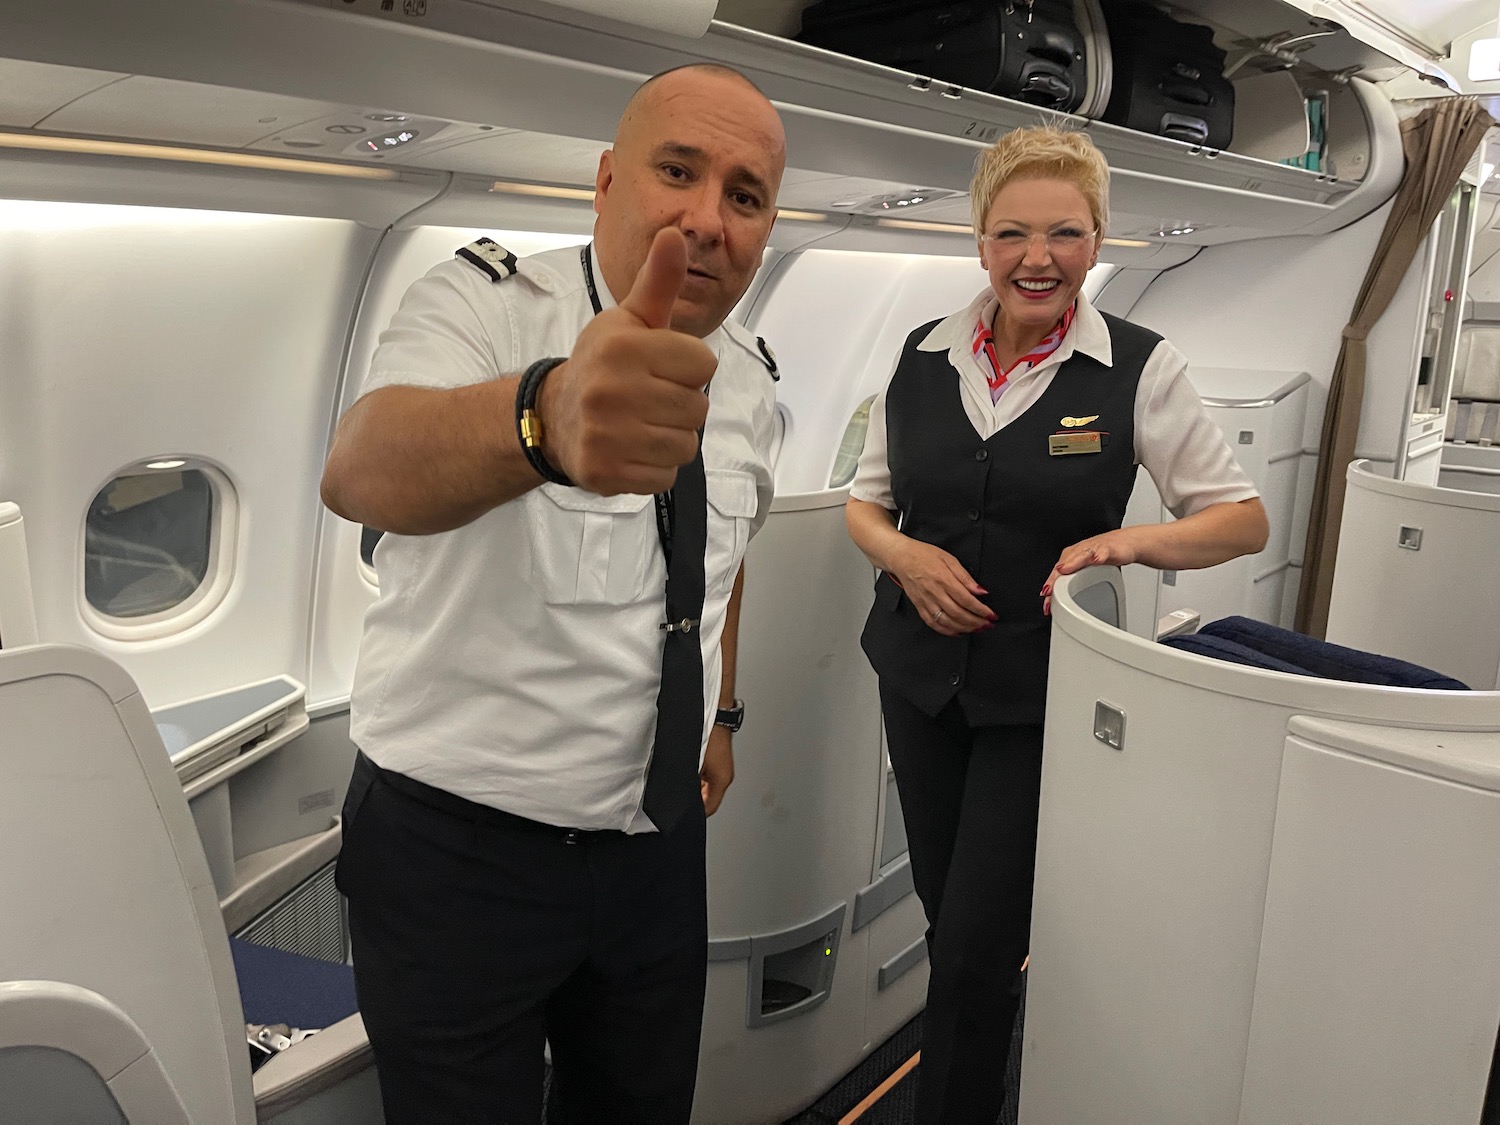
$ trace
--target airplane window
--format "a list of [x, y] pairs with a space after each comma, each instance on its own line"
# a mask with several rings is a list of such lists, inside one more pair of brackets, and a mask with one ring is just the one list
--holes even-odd
[[374, 564], [374, 552], [377, 545], [385, 533], [381, 530], [362, 526], [360, 549], [360, 555], [362, 563], [373, 570]]
[[859, 458], [863, 450], [869, 419], [870, 410], [876, 396], [870, 395], [856, 407], [844, 431], [829, 479], [829, 489], [840, 488], [849, 484], [856, 474]]
[[110, 619], [137, 619], [163, 613], [181, 605], [199, 591], [214, 557], [215, 488], [207, 473], [196, 468], [179, 468], [172, 471], [131, 471], [115, 478], [96, 495], [87, 513], [84, 568], [85, 596], [92, 607]]

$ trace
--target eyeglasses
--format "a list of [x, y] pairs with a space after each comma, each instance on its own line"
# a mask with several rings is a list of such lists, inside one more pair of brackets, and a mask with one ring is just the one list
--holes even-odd
[[984, 235], [985, 240], [992, 242], [1003, 252], [1025, 253], [1034, 240], [1039, 240], [1050, 253], [1062, 255], [1079, 252], [1090, 246], [1096, 234], [1097, 230], [1084, 230], [1074, 227], [1062, 227], [1046, 232], [1033, 232], [1011, 227]]

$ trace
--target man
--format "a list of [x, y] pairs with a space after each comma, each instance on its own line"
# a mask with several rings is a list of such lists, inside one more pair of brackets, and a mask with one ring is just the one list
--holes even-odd
[[380, 597], [368, 615], [354, 689], [351, 732], [362, 751], [346, 803], [339, 883], [348, 898], [360, 1006], [376, 1054], [388, 1124], [540, 1121], [544, 1039], [554, 1063], [553, 1121], [686, 1123], [691, 1110], [706, 972], [704, 813], [716, 809], [734, 772], [726, 728], [714, 725], [715, 704], [731, 704], [740, 558], [769, 507], [774, 367], [746, 331], [725, 318], [755, 275], [773, 223], [786, 142], [774, 108], [746, 79], [725, 67], [691, 66], [657, 76], [635, 93], [597, 170], [594, 244], [519, 260], [483, 239], [413, 284], [380, 344], [362, 397], [341, 421], [323, 478], [323, 500], [343, 517], [388, 531], [379, 548]]

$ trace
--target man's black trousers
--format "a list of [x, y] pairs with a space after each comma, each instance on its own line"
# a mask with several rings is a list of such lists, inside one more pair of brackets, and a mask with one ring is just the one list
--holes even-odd
[[554, 1123], [687, 1124], [693, 1099], [706, 974], [705, 826], [700, 807], [666, 833], [572, 832], [496, 811], [377, 767], [359, 755], [346, 804], [337, 884], [348, 899], [358, 1000], [377, 1063], [387, 1125], [539, 1125], [543, 1094], [543, 1043], [550, 1043], [554, 1075], [548, 1118]]

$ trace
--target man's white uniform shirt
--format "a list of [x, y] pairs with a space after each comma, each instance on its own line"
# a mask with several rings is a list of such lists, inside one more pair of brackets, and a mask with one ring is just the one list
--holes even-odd
[[[471, 800], [556, 826], [644, 831], [652, 827], [640, 806], [655, 727], [663, 639], [665, 567], [652, 496], [599, 494], [545, 483], [456, 530], [425, 536], [385, 535], [375, 552], [380, 594], [367, 616], [353, 688], [351, 736], [375, 763]], [[593, 313], [577, 246], [520, 259], [515, 276], [496, 282], [460, 258], [439, 265], [409, 289], [375, 353], [364, 391], [395, 384], [454, 388], [520, 372], [540, 357], [568, 355]], [[750, 332], [728, 320], [705, 341], [718, 357], [703, 440], [708, 508], [705, 602], [700, 633], [704, 667], [705, 743], [717, 702], [721, 673], [720, 644], [731, 587], [749, 540], [765, 519], [773, 493], [769, 461], [775, 386]], [[595, 263], [597, 293], [605, 309], [615, 303]]]
[[[1151, 353], [1138, 381], [1133, 421], [1136, 461], [1148, 470], [1166, 506], [1178, 519], [1220, 502], [1235, 502], [1257, 497], [1259, 493], [1236, 460], [1188, 379], [1186, 357], [1165, 339]], [[972, 349], [973, 328], [979, 317], [992, 324], [999, 301], [987, 287], [964, 309], [940, 321], [918, 345], [918, 350], [946, 352], [959, 377], [959, 390], [965, 413], [981, 440], [987, 440], [1038, 401], [1064, 363], [1078, 351], [1112, 367], [1112, 346], [1106, 321], [1080, 292], [1074, 321], [1058, 348], [1029, 371], [1013, 375], [997, 401], [991, 398], [987, 371]], [[865, 445], [851, 489], [852, 497], [896, 510], [887, 453], [886, 388], [882, 388], [871, 408]]]

